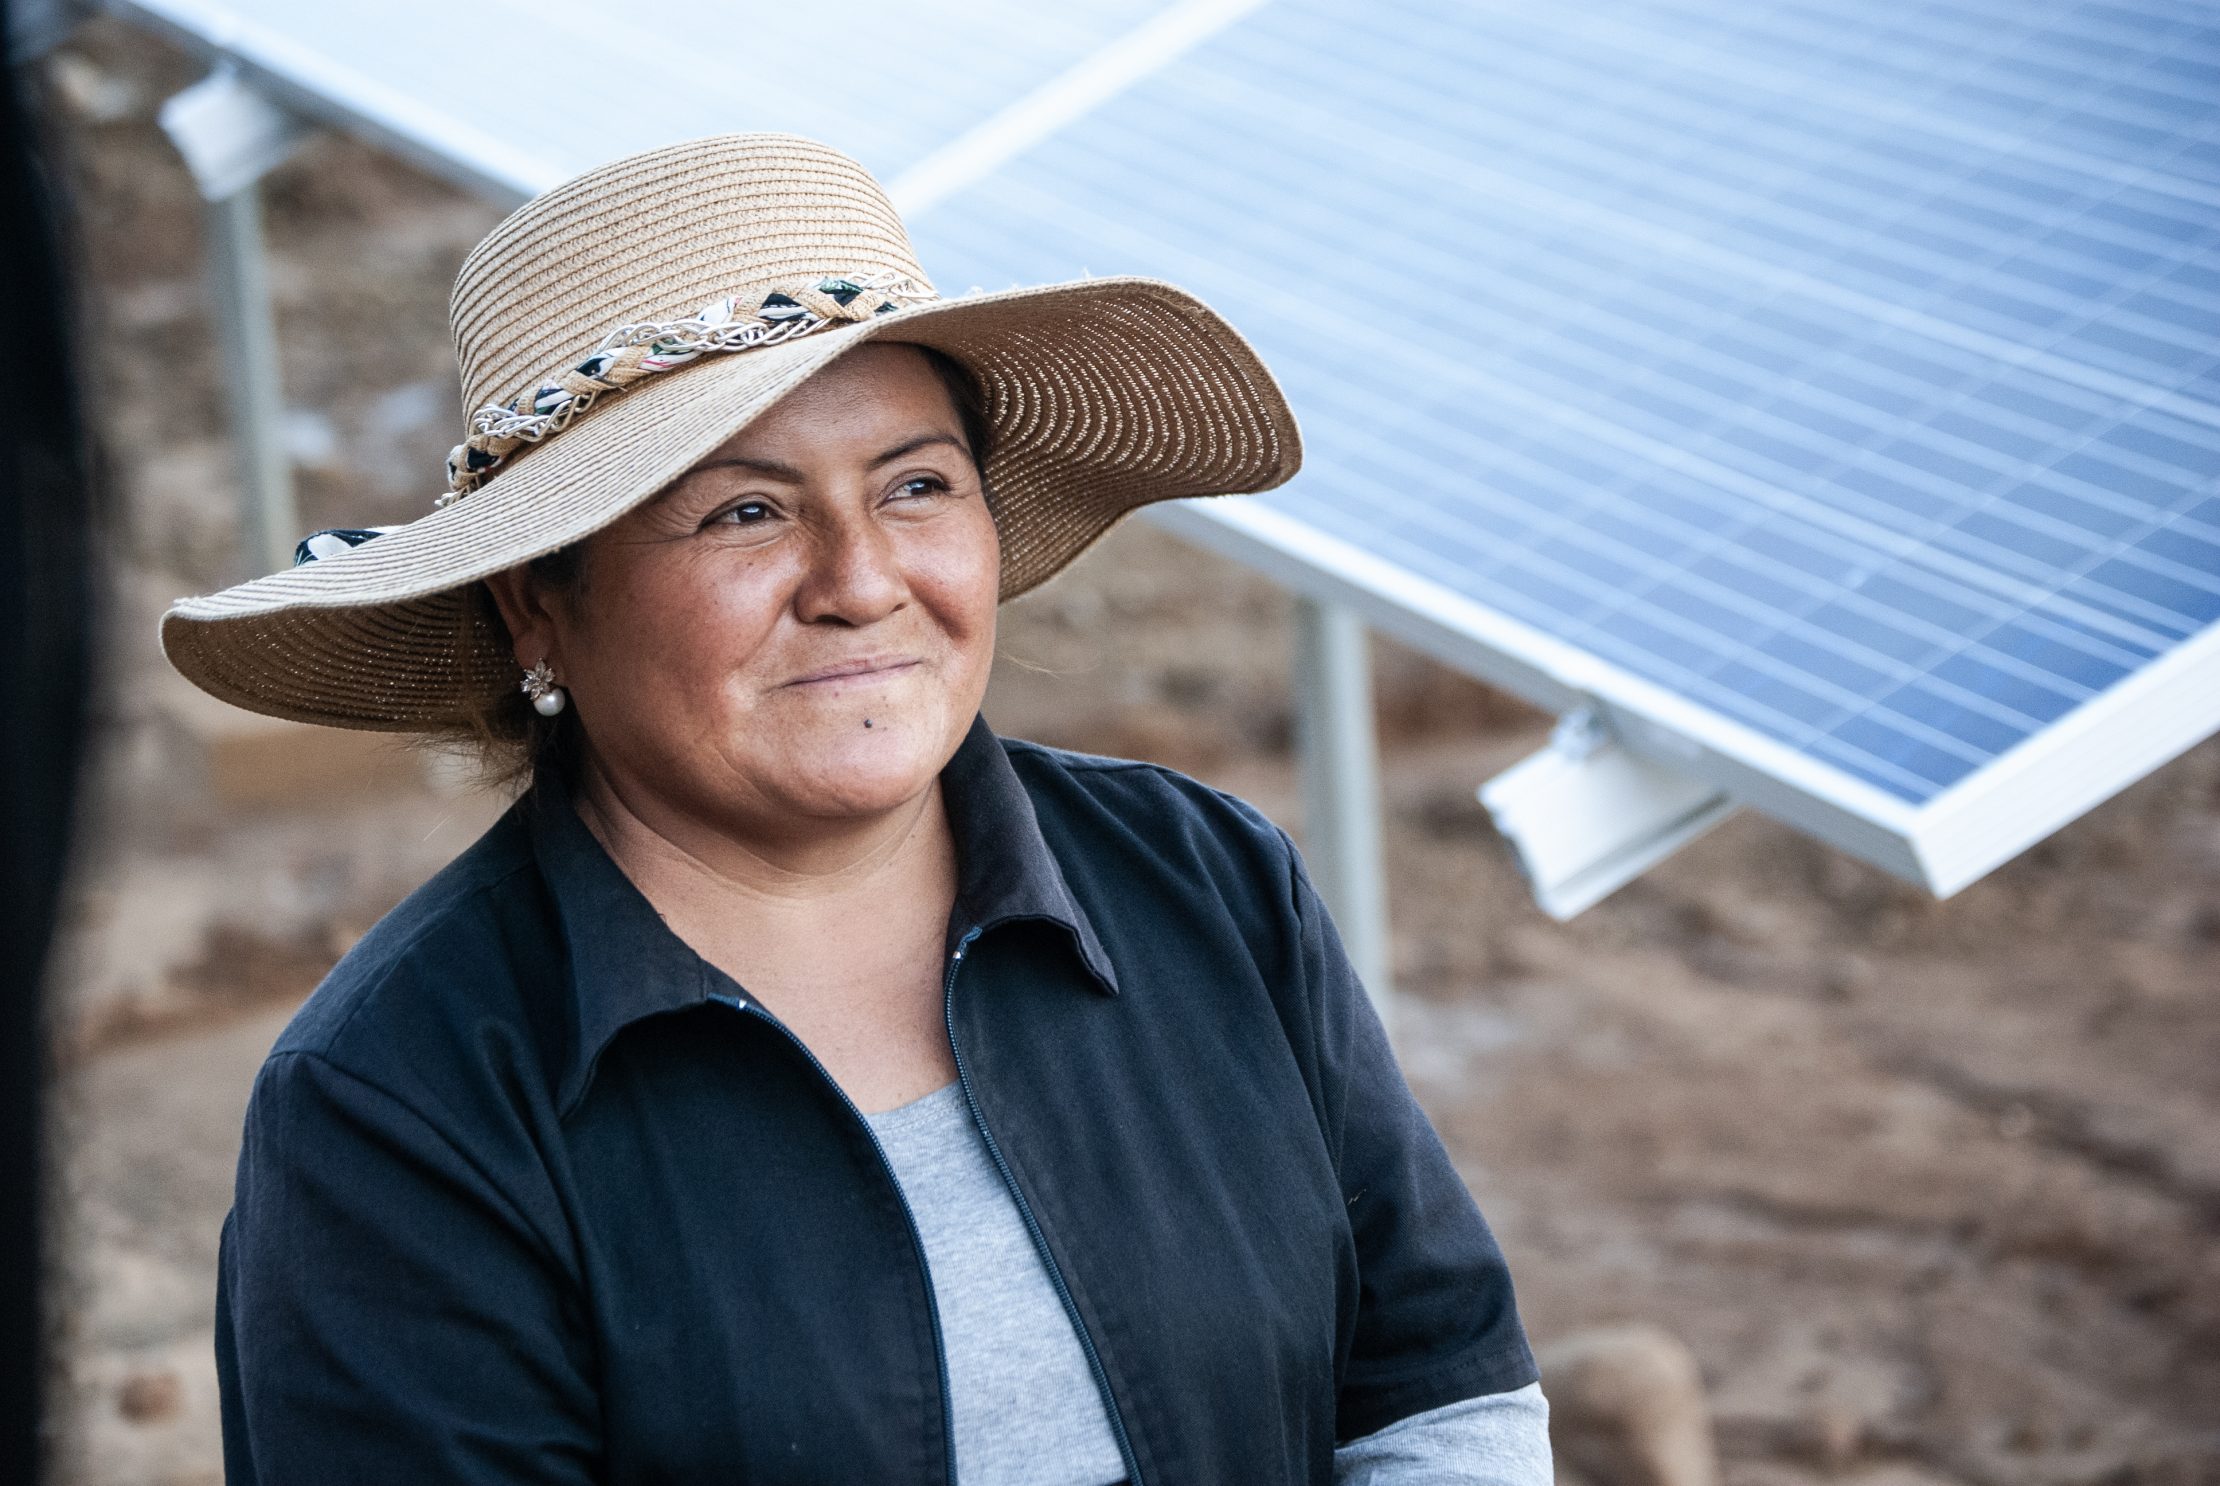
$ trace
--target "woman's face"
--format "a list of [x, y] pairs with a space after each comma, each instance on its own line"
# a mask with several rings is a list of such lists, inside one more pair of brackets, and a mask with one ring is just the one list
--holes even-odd
[[570, 697], [594, 762], [625, 801], [762, 836], [808, 832], [808, 822], [885, 812], [919, 795], [954, 753], [982, 701], [992, 660], [999, 579], [999, 539], [951, 395], [915, 346], [873, 342], [823, 368], [662, 493], [588, 540], [579, 584], [566, 593], [546, 593], [519, 570], [494, 583], [524, 666], [546, 657]]

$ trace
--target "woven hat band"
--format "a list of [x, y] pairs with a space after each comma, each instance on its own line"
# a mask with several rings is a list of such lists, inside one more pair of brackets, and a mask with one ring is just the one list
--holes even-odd
[[434, 503], [444, 508], [496, 474], [517, 450], [558, 434], [595, 405], [653, 375], [672, 371], [707, 354], [743, 352], [793, 339], [830, 325], [854, 323], [940, 297], [932, 286], [905, 274], [832, 275], [775, 287], [758, 300], [727, 294], [682, 319], [639, 322], [616, 327], [576, 364], [554, 372], [505, 402], [477, 409], [464, 442], [451, 449], [446, 462], [447, 490]]

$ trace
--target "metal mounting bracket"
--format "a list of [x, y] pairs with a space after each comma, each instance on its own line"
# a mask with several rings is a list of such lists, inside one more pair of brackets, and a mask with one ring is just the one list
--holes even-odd
[[1580, 913], [1734, 813], [1736, 802], [1718, 787], [1627, 748], [1600, 707], [1590, 705], [1565, 714], [1555, 729], [1549, 746], [1480, 786], [1476, 794], [1513, 850], [1539, 906], [1561, 921]]
[[159, 113], [160, 124], [187, 165], [204, 200], [218, 203], [252, 187], [270, 170], [287, 160], [309, 136], [309, 126], [244, 81], [230, 64], [219, 64], [207, 77], [167, 99]]

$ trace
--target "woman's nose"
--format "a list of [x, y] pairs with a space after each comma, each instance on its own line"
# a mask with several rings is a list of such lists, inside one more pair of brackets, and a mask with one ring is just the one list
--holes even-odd
[[812, 546], [809, 569], [796, 595], [799, 618], [805, 622], [835, 621], [857, 626], [869, 624], [900, 608], [909, 591], [891, 533], [867, 516], [844, 516], [825, 525]]

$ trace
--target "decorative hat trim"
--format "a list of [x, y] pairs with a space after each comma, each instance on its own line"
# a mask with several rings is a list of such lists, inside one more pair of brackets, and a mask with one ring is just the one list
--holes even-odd
[[366, 528], [330, 528], [313, 533], [296, 544], [292, 565], [298, 567], [353, 548], [399, 529], [396, 525]]
[[749, 312], [735, 296], [715, 300], [686, 319], [621, 325], [609, 333], [576, 365], [544, 379], [506, 404], [488, 404], [472, 416], [469, 435], [447, 458], [448, 490], [433, 501], [441, 509], [464, 497], [490, 476], [519, 448], [556, 434], [601, 398], [712, 352], [740, 351], [793, 339], [832, 324], [859, 323], [909, 304], [938, 300], [940, 296], [931, 285], [901, 273], [840, 275], [773, 289]]

